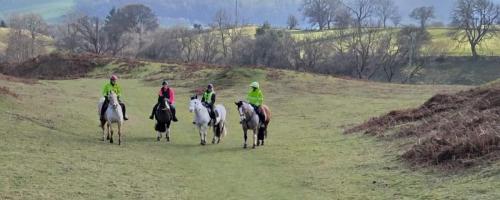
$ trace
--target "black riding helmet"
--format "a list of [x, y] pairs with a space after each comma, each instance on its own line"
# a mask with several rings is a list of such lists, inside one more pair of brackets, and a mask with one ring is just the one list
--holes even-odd
[[162, 86], [168, 85], [168, 81], [167, 80], [163, 80], [162, 82]]

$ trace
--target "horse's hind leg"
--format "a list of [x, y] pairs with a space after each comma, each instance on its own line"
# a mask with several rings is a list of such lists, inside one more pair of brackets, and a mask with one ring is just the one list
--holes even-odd
[[122, 124], [119, 123], [118, 126], [118, 138], [119, 136], [118, 141], [118, 145], [121, 145], [121, 135], [122, 137], [121, 126]]
[[169, 142], [170, 142], [170, 129], [171, 128], [167, 127], [166, 132], [166, 141]]
[[215, 143], [217, 139], [217, 132], [218, 134], [217, 126], [214, 126], [213, 129], [213, 137], [212, 144], [216, 144]]
[[251, 148], [255, 148], [257, 143], [258, 138], [257, 137], [257, 131], [255, 128], [253, 131], [253, 147]]
[[110, 143], [114, 143], [113, 138], [113, 136], [114, 132], [112, 127], [111, 124], [108, 123], [109, 139]]

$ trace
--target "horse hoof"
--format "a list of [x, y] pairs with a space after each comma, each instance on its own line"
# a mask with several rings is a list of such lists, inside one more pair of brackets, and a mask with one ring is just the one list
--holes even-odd
[[170, 142], [170, 137], [167, 137], [166, 140], [168, 142]]
[[157, 137], [157, 141], [160, 141], [160, 137]]
[[216, 140], [214, 138], [212, 141], [212, 144], [215, 144]]
[[112, 145], [114, 143], [113, 140], [113, 139], [111, 139], [109, 140]]
[[244, 148], [245, 148], [246, 150], [247, 146], [245, 143], [243, 147]]
[[253, 145], [252, 149], [255, 149], [256, 147], [256, 145]]

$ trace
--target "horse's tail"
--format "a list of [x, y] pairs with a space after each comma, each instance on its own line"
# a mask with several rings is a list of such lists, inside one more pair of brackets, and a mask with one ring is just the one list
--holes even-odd
[[222, 125], [222, 137], [228, 136], [227, 135], [227, 130], [225, 122], [223, 123], [222, 123], [221, 127]]

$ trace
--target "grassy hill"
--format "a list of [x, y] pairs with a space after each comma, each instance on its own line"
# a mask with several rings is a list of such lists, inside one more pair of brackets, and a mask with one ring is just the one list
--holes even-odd
[[[500, 162], [450, 174], [428, 169], [412, 169], [397, 158], [400, 153], [397, 144], [381, 138], [359, 135], [342, 135], [343, 127], [360, 122], [389, 110], [413, 107], [420, 104], [436, 92], [453, 92], [465, 88], [457, 86], [414, 86], [353, 81], [286, 71], [239, 68], [211, 68], [155, 63], [149, 63], [145, 66], [129, 69], [114, 63], [91, 72], [87, 78], [74, 80], [44, 81], [24, 83], [17, 79], [1, 77], [0, 84], [18, 96], [0, 95], [0, 154], [2, 161], [0, 168], [0, 199], [251, 199], [466, 199], [499, 199], [500, 180], [498, 173]], [[191, 124], [192, 116], [187, 110], [188, 99], [194, 89], [205, 85], [209, 82], [215, 82], [219, 101], [229, 109], [229, 135], [221, 145], [199, 146], [199, 136]], [[253, 150], [242, 148], [242, 132], [238, 122], [239, 118], [233, 102], [245, 96], [248, 82], [254, 80], [261, 81], [269, 105], [274, 113], [266, 146]], [[105, 144], [99, 140], [100, 135], [97, 125], [96, 103], [105, 77], [114, 72], [125, 78], [120, 81], [124, 90], [124, 99], [127, 103], [131, 120], [125, 124], [125, 142], [123, 146]], [[166, 77], [177, 90], [177, 106], [181, 122], [173, 124], [172, 143], [156, 142], [152, 121], [147, 119], [160, 81]]]

